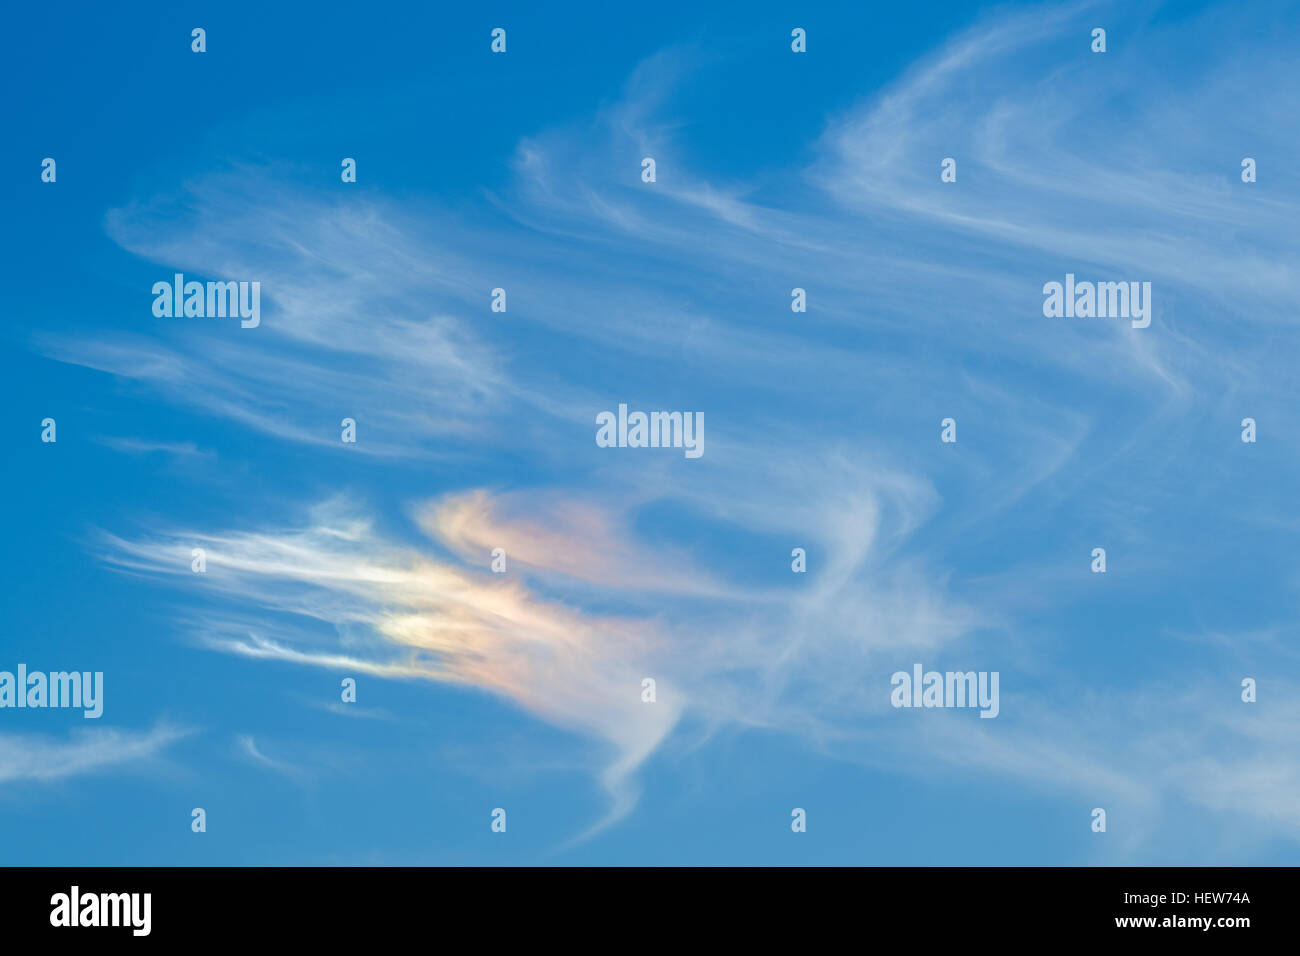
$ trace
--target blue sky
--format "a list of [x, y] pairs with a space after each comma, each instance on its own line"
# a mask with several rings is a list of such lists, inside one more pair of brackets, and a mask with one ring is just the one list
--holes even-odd
[[[610, 5], [374, 6], [330, 14], [243, 3], [15, 11], [5, 44], [5, 457], [4, 669], [103, 671], [105, 713], [0, 709], [0, 844], [12, 864], [1294, 864], [1300, 861], [1296, 353], [1295, 8], [1279, 4], [794, 5], [751, 3]], [[1066, 276], [1152, 283], [1152, 324], [1043, 317], [1043, 286]], [[174, 275], [262, 283], [262, 323], [153, 316], [151, 287]], [[706, 453], [596, 446], [594, 416], [619, 406], [704, 412]], [[1000, 673], [1000, 713], [890, 707], [890, 675], [913, 667]], [[357, 183], [340, 182], [341, 158], [357, 159]], [[207, 53], [190, 52], [191, 28], [207, 30]], [[207, 574], [191, 573], [191, 548], [206, 549]], [[507, 30], [507, 53], [489, 51], [492, 28]], [[357, 702], [340, 702], [342, 678], [358, 680]], [[807, 549], [808, 572], [791, 573], [793, 547]], [[340, 442], [342, 418], [357, 420], [357, 443]], [[1090, 52], [1092, 28], [1107, 29], [1107, 52]], [[957, 159], [957, 182], [940, 182], [942, 158]], [[207, 833], [190, 832], [193, 807], [207, 810]], [[57, 182], [40, 182], [42, 158], [57, 160]], [[807, 833], [790, 831], [793, 807], [807, 810]], [[808, 312], [790, 311], [794, 287], [807, 289]], [[43, 418], [57, 420], [57, 443], [40, 442]], [[1107, 573], [1090, 571], [1093, 548], [1107, 549]], [[656, 678], [657, 701], [641, 702], [641, 678]], [[1256, 159], [1258, 182], [1241, 182], [1242, 158]], [[1258, 422], [1258, 442], [1241, 442], [1242, 418]], [[957, 443], [939, 441], [945, 417], [957, 420]], [[793, 28], [807, 30], [807, 53], [790, 51]], [[495, 807], [507, 809], [507, 833], [490, 832]]]

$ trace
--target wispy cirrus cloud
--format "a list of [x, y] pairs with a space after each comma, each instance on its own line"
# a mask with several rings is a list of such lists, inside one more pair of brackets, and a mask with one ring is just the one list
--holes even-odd
[[[618, 103], [518, 144], [514, 182], [483, 216], [398, 206], [368, 194], [345, 204], [256, 168], [199, 180], [184, 194], [123, 207], [108, 222], [121, 246], [160, 266], [263, 281], [269, 307], [261, 330], [195, 336], [177, 321], [153, 339], [106, 334], [45, 342], [50, 355], [141, 382], [164, 398], [318, 450], [337, 445], [338, 408], [360, 420], [360, 451], [385, 462], [431, 454], [530, 464], [522, 489], [457, 491], [413, 509], [424, 541], [402, 544], [355, 508], [329, 504], [297, 522], [109, 539], [110, 560], [135, 570], [187, 575], [191, 546], [208, 550], [208, 585], [243, 605], [205, 630], [208, 646], [244, 656], [480, 688], [609, 747], [602, 773], [618, 816], [632, 805], [635, 770], [688, 721], [796, 732], [834, 752], [898, 767], [910, 756], [964, 773], [1001, 775], [1152, 808], [1174, 798], [1295, 828], [1285, 797], [1296, 770], [1279, 737], [1239, 723], [1231, 696], [1182, 660], [1166, 665], [1215, 706], [1168, 694], [1155, 675], [1087, 707], [1091, 687], [1059, 644], [1027, 637], [1063, 630], [1086, 581], [1075, 570], [1094, 539], [1121, 544], [1132, 580], [1181, 581], [1198, 554], [1217, 559], [1184, 518], [1235, 495], [1244, 465], [1207, 449], [1207, 434], [1231, 434], [1245, 406], [1285, 431], [1296, 377], [1291, 365], [1297, 209], [1294, 189], [1242, 191], [1237, 152], [1290, 154], [1289, 86], [1265, 102], [1240, 91], [1271, 88], [1290, 51], [1242, 44], [1227, 12], [1210, 10], [1115, 46], [1103, 57], [1082, 56], [1094, 5], [1001, 12], [949, 41], [882, 91], [828, 120], [808, 165], [749, 183], [695, 172], [675, 123], [690, 57], [669, 49], [636, 69]], [[892, 723], [885, 690], [892, 669], [936, 657], [995, 661], [1056, 680], [1049, 694], [1006, 706], [996, 728], [939, 717], [921, 726]], [[708, 407], [710, 451], [694, 468], [644, 455], [602, 455], [591, 446], [593, 414], [621, 399], [656, 407]], [[1044, 322], [1040, 285], [1074, 270], [1156, 282], [1152, 328]], [[1198, 86], [1163, 82], [1159, 66], [1188, 35], [1218, 37], [1217, 59]], [[1276, 500], [1263, 492], [1238, 504], [1260, 527], [1275, 527]], [[962, 441], [936, 451], [939, 418], [957, 417]], [[636, 164], [649, 152], [659, 157], [660, 181], [642, 185]], [[809, 548], [809, 576], [787, 575], [794, 545]], [[494, 577], [485, 567], [495, 546], [506, 549], [511, 573]], [[510, 312], [489, 313], [488, 290], [507, 286]], [[657, 706], [640, 703], [642, 677], [660, 679]], [[940, 159], [958, 158], [958, 183], [939, 182]], [[789, 312], [792, 287], [809, 291], [809, 313]], [[1295, 476], [1295, 455], [1283, 450], [1277, 474]], [[1290, 732], [1296, 715], [1281, 710], [1274, 726]], [[1027, 624], [1047, 604], [1058, 617]]]
[[[133, 572], [190, 576], [190, 548], [203, 547], [208, 565], [203, 584], [246, 607], [289, 616], [289, 622], [255, 624], [227, 614], [204, 624], [200, 639], [211, 648], [253, 659], [271, 659], [383, 677], [448, 682], [489, 691], [554, 724], [579, 732], [611, 747], [601, 777], [613, 799], [612, 819], [631, 808], [635, 792], [632, 774], [663, 741], [689, 706], [700, 719], [782, 727], [813, 721], [842, 722], [866, 694], [862, 669], [897, 641], [933, 646], [959, 635], [970, 619], [909, 572], [888, 572], [893, 593], [852, 580], [859, 556], [807, 593], [776, 595], [755, 585], [701, 586], [679, 560], [676, 573], [666, 574], [661, 553], [625, 534], [613, 538], [614, 517], [594, 504], [543, 496], [553, 507], [542, 509], [480, 493], [456, 495], [414, 510], [434, 542], [476, 559], [477, 543], [495, 539], [523, 555], [506, 575], [493, 574], [481, 561], [451, 563], [389, 540], [339, 499], [313, 509], [308, 527], [224, 533], [171, 532], [136, 541], [105, 537], [105, 558]], [[593, 587], [616, 590], [622, 612], [594, 610]], [[646, 676], [657, 681], [657, 701], [649, 706], [640, 699]], [[831, 657], [853, 653], [859, 661], [825, 673]], [[869, 515], [862, 531], [869, 551], [873, 532]], [[586, 539], [575, 515], [599, 532]], [[309, 626], [313, 619], [331, 627], [323, 632]], [[688, 601], [663, 603], [665, 594]]]
[[[551, 539], [531, 509], [520, 530], [540, 556], [504, 578], [482, 568], [447, 563], [388, 541], [337, 503], [315, 510], [311, 528], [200, 536], [210, 564], [206, 583], [249, 616], [207, 619], [199, 638], [208, 648], [253, 659], [272, 660], [394, 679], [445, 682], [488, 691], [551, 723], [600, 742], [608, 749], [599, 776], [612, 799], [605, 825], [630, 811], [637, 798], [636, 771], [687, 716], [703, 727], [757, 727], [799, 735], [830, 754], [886, 768], [1015, 779], [1036, 790], [1066, 790], [1150, 824], [1170, 798], [1252, 819], [1256, 833], [1271, 825], [1300, 837], [1300, 816], [1287, 794], [1300, 764], [1283, 756], [1300, 720], [1285, 686], [1271, 681], [1267, 708], [1243, 710], [1232, 687], [1215, 688], [1203, 678], [1177, 690], [1153, 682], [1122, 693], [1096, 691], [1067, 673], [1033, 679], [1028, 669], [1005, 672], [1052, 689], [1047, 697], [1007, 681], [997, 727], [937, 711], [910, 725], [887, 706], [888, 673], [912, 660], [968, 660], [991, 652], [969, 638], [982, 622], [941, 590], [892, 570], [887, 585], [873, 589], [859, 573], [872, 552], [838, 566], [804, 592], [765, 596], [738, 583], [731, 600], [713, 597], [705, 607], [661, 603], [664, 584], [652, 579], [640, 591], [616, 570], [623, 554], [645, 561], [630, 539], [615, 554], [580, 553], [545, 562], [569, 540], [561, 533]], [[133, 542], [111, 540], [110, 560], [137, 571], [188, 575], [189, 533]], [[477, 492], [430, 504], [416, 513], [458, 512], [441, 520], [459, 533], [484, 514], [507, 541], [512, 533], [489, 495]], [[640, 609], [612, 615], [585, 609], [592, 581], [605, 581]], [[1129, 829], [1119, 842], [1134, 859], [1145, 847], [1142, 835]], [[657, 680], [657, 703], [641, 702], [641, 679]]]
[[48, 735], [26, 734], [0, 734], [0, 783], [23, 781], [51, 782], [82, 775], [129, 768], [158, 758], [173, 743], [189, 735], [186, 729], [160, 724], [147, 731], [133, 731], [99, 728], [75, 732], [63, 738]]
[[106, 437], [99, 439], [101, 444], [127, 454], [140, 454], [162, 453], [182, 458], [211, 458], [213, 453], [199, 448], [194, 442], [180, 442], [152, 441], [138, 438], [116, 437]]
[[236, 742], [237, 752], [244, 758], [249, 760], [255, 765], [295, 780], [305, 779], [307, 775], [303, 769], [288, 761], [278, 758], [269, 756], [261, 749], [252, 735], [237, 735]]

